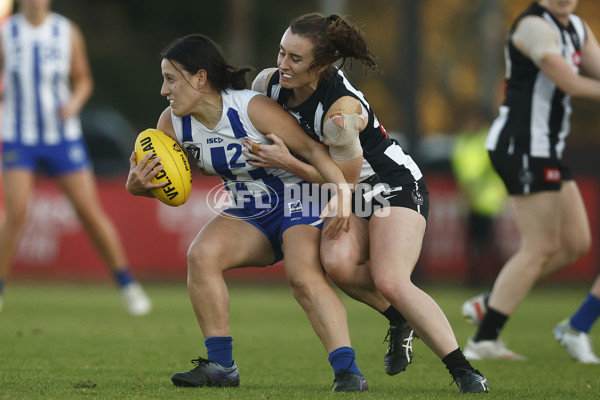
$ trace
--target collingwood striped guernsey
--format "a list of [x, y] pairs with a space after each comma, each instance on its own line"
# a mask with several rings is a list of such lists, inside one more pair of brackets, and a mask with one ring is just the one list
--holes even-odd
[[288, 107], [286, 103], [291, 93], [290, 89], [282, 88], [279, 82], [280, 75], [276, 71], [268, 81], [266, 95], [274, 99], [295, 117], [308, 135], [314, 139], [323, 142], [324, 138], [322, 130], [326, 113], [335, 101], [344, 96], [349, 96], [357, 99], [368, 112], [368, 122], [364, 130], [360, 132], [359, 137], [363, 151], [363, 166], [361, 171], [360, 180], [363, 181], [375, 173], [381, 182], [387, 183], [391, 187], [400, 187], [404, 185], [411, 185], [423, 178], [422, 173], [417, 165], [409, 155], [405, 153], [397, 142], [389, 137], [377, 118], [363, 94], [352, 85], [340, 69], [331, 79], [321, 81], [316, 90], [305, 102], [295, 107]]
[[586, 39], [585, 27], [579, 16], [571, 15], [569, 25], [565, 27], [542, 6], [535, 2], [517, 18], [509, 31], [505, 46], [506, 71], [505, 82], [505, 99], [499, 110], [499, 114], [492, 125], [485, 145], [488, 150], [510, 154], [519, 153], [541, 158], [561, 159], [570, 127], [571, 104], [570, 97], [563, 92], [527, 57], [522, 54], [513, 44], [512, 35], [520, 20], [528, 16], [539, 16], [550, 23], [558, 35], [562, 55], [575, 72], [579, 72], [580, 52], [581, 48]]

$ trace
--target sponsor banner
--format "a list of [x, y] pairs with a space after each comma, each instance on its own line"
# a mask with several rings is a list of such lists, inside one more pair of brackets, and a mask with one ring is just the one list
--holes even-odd
[[[178, 207], [170, 207], [155, 199], [131, 196], [124, 188], [125, 177], [115, 179], [99, 178], [98, 187], [104, 209], [115, 225], [122, 239], [131, 268], [139, 279], [160, 281], [169, 280], [185, 281], [187, 275], [186, 256], [189, 245], [203, 226], [222, 209], [225, 192], [220, 178], [195, 176], [192, 192], [187, 203]], [[11, 276], [16, 279], [91, 280], [110, 280], [110, 274], [79, 223], [68, 201], [53, 181], [42, 178], [37, 183], [30, 211], [30, 219], [15, 258]], [[471, 247], [466, 234], [466, 218], [462, 212], [462, 199], [450, 174], [428, 174], [427, 184], [430, 191], [431, 207], [422, 253], [414, 275], [421, 282], [470, 282], [467, 256]], [[579, 186], [585, 201], [594, 240], [591, 251], [574, 265], [551, 278], [553, 281], [590, 283], [597, 273], [598, 247], [598, 211], [600, 200], [598, 184], [593, 177], [578, 177]], [[497, 266], [481, 265], [481, 275], [486, 283], [493, 280], [501, 263], [512, 255], [519, 246], [519, 238], [508, 208], [494, 223], [494, 233], [499, 250]], [[267, 281], [284, 281], [282, 262], [270, 267], [237, 269], [226, 274], [233, 279]]]
[[[131, 196], [124, 188], [125, 179], [99, 179], [98, 184], [100, 199], [105, 211], [116, 227], [123, 242], [131, 269], [140, 280], [185, 280], [187, 273], [186, 256], [188, 247], [199, 231], [216, 214], [207, 204], [207, 194], [215, 187], [222, 186], [221, 179], [210, 177], [197, 177], [193, 184], [194, 188], [187, 203], [178, 207], [170, 207], [153, 198]], [[11, 274], [13, 278], [33, 279], [74, 280], [111, 280], [111, 275], [82, 228], [69, 202], [52, 180], [42, 178], [38, 180], [31, 206], [29, 221], [15, 258]], [[250, 268], [228, 272], [232, 276], [259, 278], [265, 276], [266, 281], [283, 277], [280, 264], [266, 268]]]

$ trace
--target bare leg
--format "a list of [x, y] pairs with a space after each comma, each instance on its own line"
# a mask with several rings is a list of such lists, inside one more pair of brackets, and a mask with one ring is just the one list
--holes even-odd
[[563, 183], [560, 193], [561, 203], [561, 227], [560, 231], [561, 239], [561, 251], [557, 253], [544, 265], [540, 279], [542, 280], [567, 267], [574, 263], [588, 251], [591, 246], [592, 239], [589, 225], [589, 221], [583, 200], [575, 181], [567, 181]]
[[338, 295], [325, 279], [325, 273], [321, 265], [318, 245], [320, 237], [320, 230], [308, 225], [297, 225], [286, 230], [283, 236], [283, 249], [285, 256], [285, 272], [295, 298], [305, 311], [315, 331], [321, 340], [328, 353], [338, 348], [351, 346], [347, 323], [346, 309]]
[[411, 275], [420, 254], [426, 223], [425, 219], [413, 210], [397, 207], [382, 210], [390, 212], [389, 216], [380, 216], [382, 209], [376, 212], [371, 219], [369, 229], [371, 241], [371, 258], [374, 281], [377, 287], [388, 301], [404, 315], [419, 337], [441, 358], [457, 349], [458, 345], [451, 327], [443, 312], [434, 300], [411, 282]]
[[214, 386], [238, 386], [240, 382], [238, 369], [233, 357], [233, 342], [229, 321], [229, 310], [230, 300], [225, 280], [223, 275], [224, 271], [238, 267], [270, 265], [275, 259], [270, 243], [260, 230], [247, 222], [235, 217], [219, 215], [211, 220], [199, 233], [188, 250], [188, 291], [195, 314], [205, 340], [207, 358], [200, 357], [192, 362], [196, 366], [192, 371], [175, 373], [171, 378], [175, 386], [191, 387]]
[[12, 169], [3, 173], [4, 207], [4, 218], [0, 232], [0, 279], [4, 280], [8, 277], [12, 260], [18, 247], [27, 218], [29, 202], [32, 195], [35, 178], [31, 171], [19, 169]]
[[62, 176], [58, 180], [61, 187], [73, 205], [76, 212], [86, 232], [101, 256], [111, 270], [115, 271], [126, 267], [128, 262], [118, 233], [113, 224], [104, 211], [100, 203], [97, 191], [95, 179], [91, 171], [87, 170], [83, 170]]
[[524, 196], [511, 196], [510, 200], [512, 205], [514, 218], [522, 238], [521, 248], [505, 265], [496, 279], [488, 304], [494, 309], [505, 315], [511, 315], [537, 281], [568, 266], [588, 250], [591, 241], [585, 209], [575, 182], [565, 182], [560, 192], [542, 192]]
[[250, 266], [263, 266], [271, 264], [275, 258], [269, 241], [257, 228], [242, 220], [229, 217], [218, 216], [209, 222], [201, 231], [192, 243], [188, 252], [188, 278], [187, 282], [190, 299], [199, 325], [205, 338], [230, 336], [229, 315], [229, 296], [223, 272], [232, 268]]
[[71, 202], [82, 225], [101, 257], [113, 273], [116, 281], [121, 290], [122, 297], [129, 312], [135, 315], [145, 315], [151, 310], [151, 303], [142, 288], [131, 275], [128, 268], [128, 263], [120, 236], [114, 225], [104, 211], [99, 199], [94, 175], [90, 170], [85, 169], [66, 174], [57, 179], [64, 192]]
[[[344, 234], [339, 238], [334, 240], [322, 235], [321, 240], [321, 257], [329, 278], [343, 291], [353, 299], [362, 302], [380, 312], [384, 311], [391, 305], [376, 288], [371, 273], [371, 268], [364, 262], [369, 259], [369, 248], [368, 221], [353, 214], [350, 221], [350, 231]], [[330, 221], [326, 220], [326, 224]]]
[[598, 276], [597, 276], [594, 282], [590, 291], [590, 293], [598, 298], [600, 298], [600, 275]]

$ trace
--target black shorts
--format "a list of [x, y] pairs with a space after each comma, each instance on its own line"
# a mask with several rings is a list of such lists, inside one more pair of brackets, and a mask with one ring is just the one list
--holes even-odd
[[359, 183], [353, 197], [353, 212], [358, 216], [367, 219], [378, 209], [386, 207], [402, 207], [411, 209], [424, 216], [427, 221], [430, 204], [429, 201], [429, 193], [423, 178], [411, 184], [393, 187], [381, 183], [375, 174], [369, 178], [364, 180]]
[[559, 159], [534, 157], [522, 153], [508, 154], [503, 151], [499, 152], [490, 151], [489, 153], [492, 164], [494, 168], [506, 186], [508, 193], [512, 195], [529, 194], [544, 191], [560, 191], [562, 182], [573, 179], [571, 171], [561, 163]]

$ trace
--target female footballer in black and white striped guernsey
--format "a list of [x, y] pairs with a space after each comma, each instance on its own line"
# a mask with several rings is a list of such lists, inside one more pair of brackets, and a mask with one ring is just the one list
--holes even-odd
[[[382, 194], [376, 207], [360, 207], [367, 214], [360, 218], [353, 214], [349, 233], [334, 241], [322, 236], [321, 255], [325, 269], [334, 282], [352, 297], [384, 313], [394, 325], [394, 317], [402, 319], [411, 334], [395, 345], [406, 351], [404, 359], [391, 360], [386, 353], [385, 366], [389, 375], [403, 371], [411, 357], [412, 327], [416, 333], [445, 363], [462, 393], [488, 391], [486, 378], [465, 359], [444, 313], [432, 298], [411, 282], [411, 275], [419, 257], [429, 208], [428, 192], [421, 172], [409, 155], [405, 154], [397, 142], [389, 138], [362, 93], [353, 87], [341, 71], [332, 63], [349, 58], [359, 59], [367, 69], [374, 69], [376, 65], [367, 43], [359, 30], [337, 15], [327, 17], [314, 13], [294, 19], [282, 37], [277, 61], [278, 69], [265, 70], [257, 76], [252, 87], [274, 98], [295, 117], [308, 134], [327, 145], [332, 157], [343, 169], [348, 181], [365, 180], [373, 171], [380, 182], [388, 186], [382, 193], [365, 192], [363, 196], [368, 203], [372, 195]], [[319, 178], [309, 166], [289, 155], [284, 145], [276, 140], [274, 146], [262, 146], [256, 157], [256, 165], [269, 166], [271, 162], [311, 181], [319, 182]], [[361, 154], [366, 161], [361, 171], [343, 167]], [[397, 368], [394, 364], [398, 361], [405, 361]], [[371, 260], [371, 268], [365, 263]]]
[[[465, 354], [470, 359], [524, 359], [509, 349], [498, 337], [507, 320], [526, 296], [535, 283], [570, 265], [587, 252], [591, 244], [590, 228], [582, 197], [569, 169], [561, 161], [570, 127], [571, 96], [600, 102], [600, 47], [586, 22], [574, 13], [578, 0], [543, 0], [531, 4], [515, 21], [509, 30], [505, 46], [506, 67], [505, 84], [505, 98], [490, 129], [486, 143], [493, 165], [507, 187], [514, 218], [522, 239], [521, 247], [504, 266], [497, 277], [490, 295], [479, 295], [467, 301], [463, 306], [463, 314], [470, 320], [479, 325], [476, 335], [466, 343]], [[574, 345], [586, 349], [581, 359], [598, 361], [584, 335]], [[600, 300], [596, 299], [597, 307], [600, 313]], [[588, 76], [579, 75], [580, 70]]]

